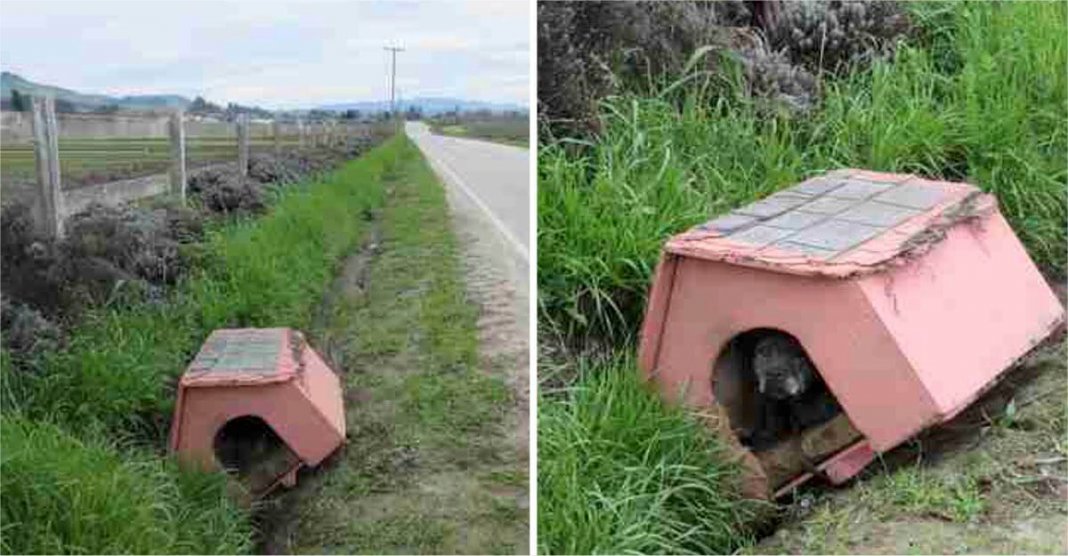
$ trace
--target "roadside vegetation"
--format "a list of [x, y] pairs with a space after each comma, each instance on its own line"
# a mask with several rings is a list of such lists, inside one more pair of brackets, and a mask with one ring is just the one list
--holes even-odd
[[[631, 355], [661, 244], [669, 236], [815, 174], [843, 166], [902, 172], [973, 183], [997, 196], [1002, 210], [1038, 265], [1054, 280], [1065, 277], [1068, 126], [1068, 46], [1065, 5], [1049, 3], [908, 3], [895, 14], [889, 3], [866, 3], [860, 17], [873, 38], [884, 20], [888, 42], [870, 51], [848, 47], [849, 28], [842, 33], [832, 55], [814, 57], [810, 31], [831, 8], [787, 3], [789, 29], [764, 31], [785, 55], [738, 44], [737, 22], [750, 18], [730, 11], [741, 3], [725, 2], [706, 13], [684, 3], [660, 8], [629, 6], [638, 15], [599, 14], [603, 26], [620, 28], [618, 42], [610, 30], [596, 35], [599, 44], [581, 46], [589, 35], [570, 36], [566, 25], [543, 17], [543, 11], [565, 23], [610, 7], [539, 6], [539, 54], [549, 56], [550, 40], [569, 40], [584, 48], [616, 47], [620, 57], [590, 56], [608, 61], [614, 72], [607, 78], [584, 66], [582, 54], [539, 60], [539, 79], [558, 79], [542, 100], [538, 173], [539, 313], [542, 390], [539, 433], [539, 524], [545, 552], [560, 553], [592, 547], [605, 552], [731, 551], [746, 540], [746, 528], [735, 519], [711, 522], [696, 514], [616, 513], [611, 527], [573, 517], [604, 512], [636, 501], [635, 485], [691, 461], [692, 433], [639, 442], [626, 433], [627, 419], [601, 419], [594, 426], [576, 417], [639, 395], [640, 381], [624, 382], [623, 391], [604, 387], [618, 373], [638, 374]], [[931, 511], [969, 524], [992, 519], [986, 478], [944, 484], [922, 468], [914, 475], [870, 483], [893, 492], [900, 521], [925, 519]], [[591, 463], [613, 458], [617, 436], [647, 459], [606, 472], [578, 470], [558, 444], [564, 437]], [[616, 535], [615, 531], [648, 531], [663, 527], [703, 529], [713, 522], [720, 533], [700, 535], [709, 545], [674, 545], [664, 537]], [[711, 497], [732, 498], [719, 479], [729, 464], [713, 455], [703, 473], [718, 479], [700, 482]], [[632, 65], [625, 38], [647, 36], [656, 60]], [[679, 418], [673, 410], [653, 401], [645, 409], [649, 421]], [[1064, 465], [1064, 444], [1060, 441], [1041, 449], [1052, 458]], [[731, 31], [696, 40], [690, 34], [714, 24]], [[859, 527], [848, 507], [840, 513], [847, 529]], [[875, 546], [861, 541], [848, 547], [862, 552]], [[768, 550], [799, 550], [791, 545], [774, 545]], [[656, 22], [675, 21], [668, 33]], [[927, 550], [951, 550], [934, 543]], [[582, 95], [602, 90], [596, 99]]]
[[[100, 553], [123, 552], [195, 553], [244, 553], [253, 549], [253, 527], [248, 508], [239, 507], [227, 494], [228, 482], [222, 474], [193, 474], [179, 469], [165, 451], [176, 380], [209, 332], [219, 327], [282, 326], [306, 329], [341, 260], [368, 235], [369, 222], [358, 216], [381, 206], [385, 197], [383, 178], [407, 146], [398, 137], [329, 173], [264, 191], [263, 206], [230, 210], [204, 224], [203, 235], [165, 246], [180, 252], [183, 270], [177, 279], [149, 281], [147, 273], [110, 283], [111, 294], [101, 302], [78, 295], [80, 303], [63, 308], [34, 306], [32, 294], [4, 303], [4, 342], [0, 382], [4, 450], [0, 465], [3, 527], [2, 546], [4, 553]], [[31, 269], [33, 257], [78, 255], [67, 247], [18, 242], [15, 213], [5, 213], [5, 285], [32, 282], [33, 273], [19, 281], [12, 272]], [[85, 258], [102, 268], [108, 254], [96, 252]], [[26, 250], [30, 258], [13, 267], [17, 248]], [[222, 180], [226, 192], [254, 190]], [[128, 262], [133, 253], [123, 252], [109, 268]], [[54, 331], [52, 341], [41, 343], [41, 330]], [[123, 216], [107, 227], [122, 230]], [[118, 269], [135, 273], [140, 267], [132, 265]], [[141, 284], [127, 292], [124, 284]]]
[[525, 466], [521, 465], [504, 418], [512, 395], [505, 381], [480, 360], [475, 307], [467, 298], [444, 190], [414, 144], [405, 140], [383, 182], [387, 197], [369, 220], [373, 231], [361, 248], [352, 253], [335, 281], [312, 331], [342, 376], [347, 402], [348, 444], [320, 470], [303, 475], [297, 487], [266, 503], [264, 550], [271, 553], [513, 553], [526, 551], [527, 509], [517, 504], [527, 489]]
[[913, 173], [952, 180], [968, 180], [997, 196], [1002, 209], [1038, 264], [1063, 277], [1067, 248], [1064, 153], [1068, 150], [1068, 76], [1061, 70], [1068, 62], [1068, 42], [1064, 38], [1065, 7], [1058, 4], [941, 4], [914, 7], [923, 35], [898, 49], [896, 56], [822, 82], [823, 102], [805, 113], [771, 109], [746, 93], [738, 75], [694, 73], [665, 85], [658, 94], [622, 94], [601, 102], [600, 132], [577, 144], [549, 138], [539, 151], [539, 285], [543, 314], [570, 339], [593, 337], [615, 342], [627, 341], [636, 331], [661, 243], [670, 235], [831, 168], [850, 167]]
[[525, 148], [529, 146], [529, 118], [524, 114], [506, 114], [502, 115], [482, 114], [475, 113], [470, 115], [452, 116], [447, 115], [434, 118], [429, 122], [434, 133], [458, 137], [485, 140]]

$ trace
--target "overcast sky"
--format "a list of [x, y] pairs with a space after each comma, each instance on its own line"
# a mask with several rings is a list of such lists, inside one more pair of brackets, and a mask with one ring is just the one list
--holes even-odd
[[418, 2], [331, 0], [310, 1], [166, 0], [116, 1], [3, 0], [0, 6], [0, 67], [31, 80], [85, 92], [118, 95], [154, 93], [170, 93], [277, 108], [301, 107], [328, 103], [387, 98], [389, 59], [382, 46], [397, 45], [407, 50], [398, 54], [398, 87], [401, 97], [444, 96], [527, 105], [529, 86], [529, 3], [522, 0], [446, 0]]

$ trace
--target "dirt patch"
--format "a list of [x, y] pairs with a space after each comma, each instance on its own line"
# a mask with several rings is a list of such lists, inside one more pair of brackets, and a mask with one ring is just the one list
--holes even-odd
[[[344, 261], [331, 286], [327, 291], [313, 321], [312, 329], [320, 331], [317, 335], [318, 351], [336, 372], [345, 372], [350, 362], [346, 360], [346, 337], [330, 326], [337, 312], [346, 310], [345, 300], [360, 298], [365, 295], [370, 283], [370, 273], [374, 258], [381, 252], [382, 232], [379, 211], [368, 210], [359, 216], [370, 224], [370, 229], [366, 237], [356, 251]], [[369, 391], [345, 391], [346, 403], [359, 402], [361, 397], [365, 398], [371, 395]]]

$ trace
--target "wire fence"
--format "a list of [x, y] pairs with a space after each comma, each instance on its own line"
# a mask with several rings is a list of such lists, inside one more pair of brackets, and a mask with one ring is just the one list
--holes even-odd
[[236, 165], [239, 172], [247, 172], [249, 158], [254, 154], [281, 154], [287, 151], [338, 144], [355, 135], [367, 133], [367, 125], [340, 120], [311, 121], [250, 120], [247, 116], [239, 116], [235, 122], [180, 113], [143, 115], [95, 114], [56, 114], [53, 100], [35, 97], [28, 112], [5, 112], [0, 115], [0, 203], [23, 203], [35, 211], [35, 219], [48, 234], [62, 234], [62, 219], [94, 202], [112, 204], [165, 193], [184, 196], [189, 173], [203, 167], [227, 164]]

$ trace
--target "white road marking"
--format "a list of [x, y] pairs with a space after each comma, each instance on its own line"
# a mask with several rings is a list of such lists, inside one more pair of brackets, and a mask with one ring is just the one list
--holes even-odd
[[432, 165], [436, 167], [480, 208], [496, 228], [528, 265], [530, 257], [528, 247], [518, 240], [513, 233], [509, 231], [505, 225], [479, 197], [467, 186], [459, 175], [454, 171], [438, 156], [432, 154], [430, 148], [421, 149]]

